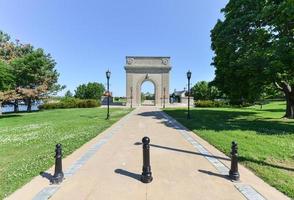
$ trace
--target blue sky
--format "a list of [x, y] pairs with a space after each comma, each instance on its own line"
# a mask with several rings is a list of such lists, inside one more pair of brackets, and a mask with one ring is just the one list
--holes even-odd
[[[72, 91], [81, 83], [97, 81], [106, 84], [105, 72], [108, 68], [112, 71], [111, 82], [111, 88], [115, 96], [125, 96], [125, 72], [123, 67], [125, 63], [125, 56], [130, 55], [153, 56], [171, 56], [172, 65], [170, 90], [186, 88], [186, 71], [190, 69], [192, 73], [192, 84], [202, 80], [211, 81], [214, 77], [214, 69], [210, 64], [214, 55], [210, 48], [210, 32], [218, 18], [222, 18], [220, 11], [226, 4], [228, 0], [212, 0], [208, 1], [190, 0], [81, 0], [0, 0], [0, 29], [10, 34], [13, 39], [18, 39], [23, 43], [30, 43], [36, 47], [40, 47], [53, 56], [57, 63], [56, 67], [60, 75], [59, 82]], [[152, 85], [148, 84], [143, 89], [147, 92]]]

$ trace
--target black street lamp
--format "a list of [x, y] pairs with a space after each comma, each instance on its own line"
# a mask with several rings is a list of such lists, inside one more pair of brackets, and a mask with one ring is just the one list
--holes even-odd
[[165, 108], [165, 103], [166, 95], [165, 97], [166, 89], [164, 86], [163, 91], [163, 108]]
[[133, 87], [131, 87], [130, 90], [131, 95], [130, 96], [131, 103], [130, 107], [132, 108], [132, 104], [133, 94]]
[[187, 119], [188, 119], [192, 118], [190, 116], [190, 82], [191, 76], [192, 74], [190, 70], [187, 72], [188, 86], [188, 112]]
[[109, 81], [111, 73], [108, 69], [106, 72], [107, 84], [107, 118], [105, 119], [109, 119], [110, 116], [109, 111], [110, 98], [109, 85]]

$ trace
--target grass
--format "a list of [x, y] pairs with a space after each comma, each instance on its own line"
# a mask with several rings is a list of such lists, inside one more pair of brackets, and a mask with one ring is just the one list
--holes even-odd
[[188, 128], [226, 154], [230, 156], [230, 147], [232, 141], [237, 141], [239, 145], [239, 159], [242, 164], [249, 168], [257, 175], [271, 185], [290, 197], [294, 199], [294, 120], [280, 119], [284, 114], [285, 102], [273, 102], [263, 106], [262, 111], [259, 106], [254, 106], [247, 108], [193, 108], [191, 111], [191, 120], [187, 121], [186, 118], [187, 113], [185, 109], [165, 109], [164, 111], [173, 117]]
[[0, 199], [2, 199], [30, 180], [41, 172], [46, 170], [54, 164], [54, 149], [57, 142], [63, 144], [63, 153], [64, 157], [70, 154], [86, 142], [93, 138], [110, 126], [130, 111], [130, 109], [119, 109], [117, 108], [111, 109], [111, 116], [110, 120], [105, 120], [106, 114], [106, 109], [100, 108], [88, 108], [83, 109], [65, 109], [45, 111], [29, 113], [15, 114], [7, 114], [0, 117]]

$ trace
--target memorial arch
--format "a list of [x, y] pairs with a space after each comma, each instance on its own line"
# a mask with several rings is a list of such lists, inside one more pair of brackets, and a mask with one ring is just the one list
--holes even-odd
[[154, 92], [155, 98], [154, 102], [155, 106], [162, 106], [164, 102], [166, 105], [169, 104], [169, 83], [171, 66], [170, 63], [170, 57], [153, 57], [131, 56], [126, 56], [126, 63], [125, 67], [126, 73], [126, 89], [127, 105], [137, 106], [141, 106], [141, 86], [145, 81], [149, 81], [154, 84]]

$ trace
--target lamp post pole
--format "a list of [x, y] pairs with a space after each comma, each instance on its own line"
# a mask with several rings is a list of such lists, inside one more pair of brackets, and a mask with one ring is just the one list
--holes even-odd
[[109, 85], [109, 81], [111, 73], [108, 69], [106, 72], [107, 84], [107, 118], [105, 119], [109, 119], [110, 116], [109, 111], [110, 98]]
[[132, 105], [133, 93], [133, 87], [131, 87], [130, 90], [131, 94], [131, 98], [130, 96], [131, 100], [131, 106], [130, 106], [132, 109]]
[[187, 72], [188, 86], [188, 112], [187, 119], [188, 119], [192, 118], [190, 116], [190, 82], [191, 76], [192, 74], [190, 70]]
[[165, 87], [164, 87], [163, 91], [164, 89], [163, 94], [164, 92], [163, 97], [163, 108], [165, 108], [165, 97], [166, 99], [165, 95], [166, 89]]

